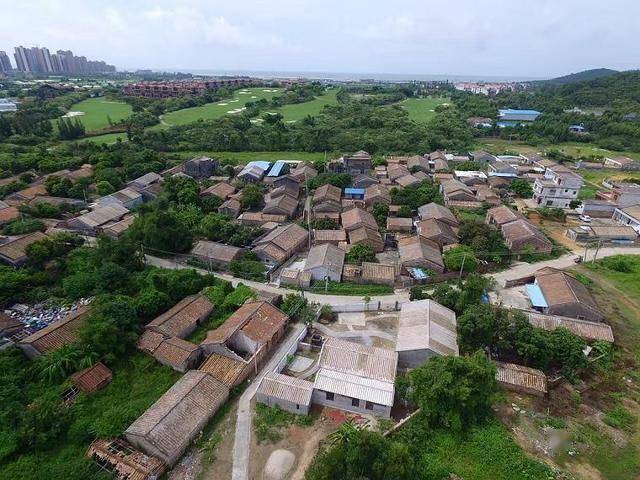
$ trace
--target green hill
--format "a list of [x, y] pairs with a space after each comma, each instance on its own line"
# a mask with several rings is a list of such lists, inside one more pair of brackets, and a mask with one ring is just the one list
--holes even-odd
[[591, 69], [543, 81], [544, 84], [561, 85], [569, 84], [601, 78], [613, 75], [620, 72], [615, 70], [604, 68], [600, 68], [598, 69]]

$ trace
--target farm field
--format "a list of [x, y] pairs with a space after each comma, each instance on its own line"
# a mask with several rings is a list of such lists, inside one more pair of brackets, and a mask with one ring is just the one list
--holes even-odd
[[428, 97], [424, 98], [409, 98], [399, 103], [399, 105], [407, 111], [411, 119], [417, 122], [426, 122], [435, 116], [435, 108], [440, 105], [447, 103], [450, 99], [443, 97]]
[[[73, 119], [78, 118], [84, 126], [87, 132], [100, 130], [110, 126], [109, 119], [114, 123], [129, 117], [132, 113], [132, 107], [126, 103], [113, 101], [103, 97], [97, 97], [85, 100], [74, 105], [68, 115]], [[73, 112], [81, 112], [84, 114], [73, 115]], [[57, 121], [53, 121], [55, 127]]]
[[628, 152], [614, 151], [600, 148], [594, 145], [574, 142], [567, 142], [555, 144], [530, 145], [519, 141], [513, 141], [497, 138], [480, 138], [476, 145], [476, 149], [482, 149], [494, 154], [502, 154], [510, 151], [525, 154], [537, 153], [551, 150], [555, 150], [575, 157], [582, 156], [614, 157], [619, 156], [628, 156], [632, 158], [640, 159], [640, 152]]
[[279, 113], [282, 115], [285, 122], [293, 122], [301, 120], [309, 115], [313, 116], [318, 114], [321, 112], [325, 105], [332, 105], [337, 103], [336, 94], [337, 96], [337, 89], [332, 89], [327, 91], [327, 92], [311, 101], [297, 104], [288, 104], [276, 109], [269, 111]]
[[161, 116], [161, 124], [151, 127], [150, 130], [155, 130], [165, 128], [172, 126], [183, 125], [197, 121], [201, 119], [206, 120], [218, 118], [228, 114], [233, 113], [244, 107], [246, 103], [259, 100], [263, 98], [269, 100], [282, 91], [281, 89], [259, 87], [255, 88], [242, 89], [235, 92], [233, 98], [207, 104], [197, 107], [183, 109], [168, 113]]

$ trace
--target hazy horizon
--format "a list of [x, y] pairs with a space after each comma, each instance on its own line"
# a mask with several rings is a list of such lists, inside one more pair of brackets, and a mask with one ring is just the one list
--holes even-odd
[[14, 46], [44, 46], [52, 50], [69, 49], [92, 60], [103, 60], [122, 70], [149, 69], [162, 71], [295, 72], [421, 77], [520, 79], [551, 78], [594, 68], [635, 69], [640, 55], [640, 44], [635, 38], [640, 10], [640, 2], [614, 0], [606, 5], [592, 0], [539, 1], [534, 4], [515, 4], [502, 0], [459, 0], [445, 4], [431, 0], [401, 0], [392, 5], [386, 2], [357, 0], [349, 2], [327, 1], [321, 4], [303, 0], [254, 1], [233, 3], [202, 0], [112, 0], [107, 5], [98, 0], [36, 0], [20, 3], [0, 0], [0, 9], [3, 13], [3, 27], [0, 31], [0, 48], [13, 57]]

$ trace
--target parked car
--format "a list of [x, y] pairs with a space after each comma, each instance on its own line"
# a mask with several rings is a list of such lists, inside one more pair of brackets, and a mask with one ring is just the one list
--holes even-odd
[[586, 223], [590, 223], [592, 220], [592, 218], [588, 215], [580, 215], [579, 218], [582, 221]]

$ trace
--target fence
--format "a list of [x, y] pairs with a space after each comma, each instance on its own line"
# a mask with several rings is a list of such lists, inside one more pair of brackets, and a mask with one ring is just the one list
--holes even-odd
[[399, 305], [397, 301], [390, 302], [376, 301], [366, 303], [364, 302], [355, 302], [350, 304], [336, 305], [331, 306], [333, 312], [338, 313], [356, 312], [375, 311], [395, 311], [399, 310]]

